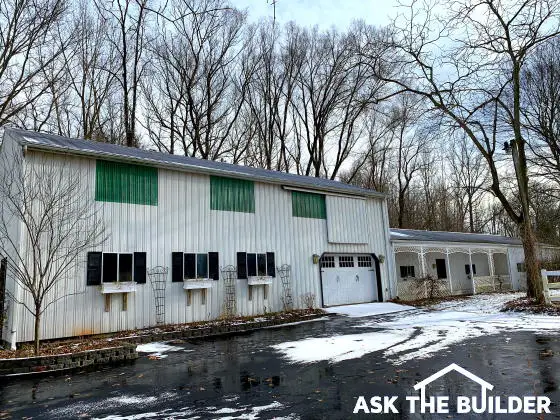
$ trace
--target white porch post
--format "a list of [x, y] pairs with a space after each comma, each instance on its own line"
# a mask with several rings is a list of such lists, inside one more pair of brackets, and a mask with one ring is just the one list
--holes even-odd
[[469, 259], [469, 263], [471, 280], [472, 284], [473, 294], [476, 294], [476, 289], [474, 276], [472, 260], [472, 252], [470, 248], [468, 250]]
[[421, 277], [426, 277], [426, 265], [424, 249], [421, 245], [419, 254], [421, 273]]
[[494, 277], [495, 273], [495, 270], [493, 258], [493, 253], [490, 249], [487, 253], [488, 258], [489, 270], [489, 274], [492, 280], [492, 284], [494, 291], [496, 290], [495, 285]]
[[449, 283], [450, 294], [452, 295], [453, 293], [452, 278], [451, 274], [450, 259], [450, 255], [449, 248], [446, 248], [446, 259], [447, 275]]

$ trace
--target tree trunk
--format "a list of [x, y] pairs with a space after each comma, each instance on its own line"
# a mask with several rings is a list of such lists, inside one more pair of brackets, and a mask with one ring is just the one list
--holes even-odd
[[543, 286], [540, 271], [539, 262], [537, 254], [537, 245], [534, 233], [530, 221], [524, 223], [521, 223], [520, 228], [525, 257], [525, 262], [527, 281], [527, 292], [528, 296], [536, 299], [540, 303], [544, 303]]
[[39, 354], [40, 342], [40, 320], [41, 316], [39, 312], [39, 310], [37, 310], [35, 314], [34, 333], [34, 354], [37, 355]]

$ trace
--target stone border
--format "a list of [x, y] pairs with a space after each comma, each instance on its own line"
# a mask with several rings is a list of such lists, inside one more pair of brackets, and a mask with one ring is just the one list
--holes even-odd
[[109, 348], [88, 350], [76, 353], [40, 356], [25, 358], [18, 358], [0, 359], [0, 377], [11, 377], [52, 372], [64, 371], [112, 363], [134, 360], [139, 357], [136, 348], [137, 344], [159, 341], [168, 341], [180, 339], [203, 339], [211, 337], [232, 335], [246, 333], [265, 328], [288, 326], [294, 323], [300, 323], [326, 317], [332, 317], [336, 314], [324, 313], [316, 313], [289, 319], [269, 319], [255, 322], [237, 323], [228, 323], [228, 321], [216, 321], [220, 324], [198, 326], [172, 331], [165, 331], [161, 332], [151, 331], [134, 336], [109, 338], [113, 342], [118, 342], [120, 346]]
[[320, 318], [331, 316], [333, 314], [325, 313], [316, 313], [294, 319], [274, 319], [247, 323], [215, 325], [187, 328], [183, 330], [170, 331], [166, 332], [151, 332], [134, 336], [114, 338], [113, 341], [119, 341], [139, 344], [160, 341], [167, 341], [179, 339], [203, 339], [209, 337], [224, 336], [249, 332], [275, 326], [280, 327], [284, 325], [309, 321]]
[[26, 358], [20, 358], [0, 359], [0, 377], [13, 376], [70, 370], [85, 367], [129, 360], [133, 360], [138, 358], [135, 345], [124, 343], [121, 346], [109, 348], [88, 350], [76, 353], [52, 355], [38, 356]]

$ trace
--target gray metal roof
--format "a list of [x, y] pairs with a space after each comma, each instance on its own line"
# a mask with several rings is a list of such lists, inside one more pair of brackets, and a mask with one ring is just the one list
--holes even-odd
[[122, 160], [146, 164], [178, 170], [254, 180], [322, 191], [384, 198], [386, 194], [328, 179], [305, 176], [288, 173], [201, 159], [179, 155], [175, 155], [106, 143], [80, 139], [73, 139], [55, 135], [17, 129], [6, 129], [4, 136], [8, 135], [15, 140], [31, 149], [47, 150], [56, 152], [97, 157], [113, 160]]
[[444, 242], [467, 243], [477, 243], [511, 245], [520, 245], [522, 244], [520, 239], [497, 235], [473, 233], [448, 232], [442, 231], [430, 231], [406, 229], [390, 229], [390, 236], [392, 241], [407, 241], [430, 242]]

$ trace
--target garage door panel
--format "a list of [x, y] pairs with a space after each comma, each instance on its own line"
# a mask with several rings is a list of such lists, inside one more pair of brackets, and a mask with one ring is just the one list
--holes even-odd
[[377, 300], [377, 294], [375, 268], [370, 255], [337, 255], [335, 256], [325, 256], [321, 262], [323, 293], [323, 305], [330, 306], [369, 302]]

